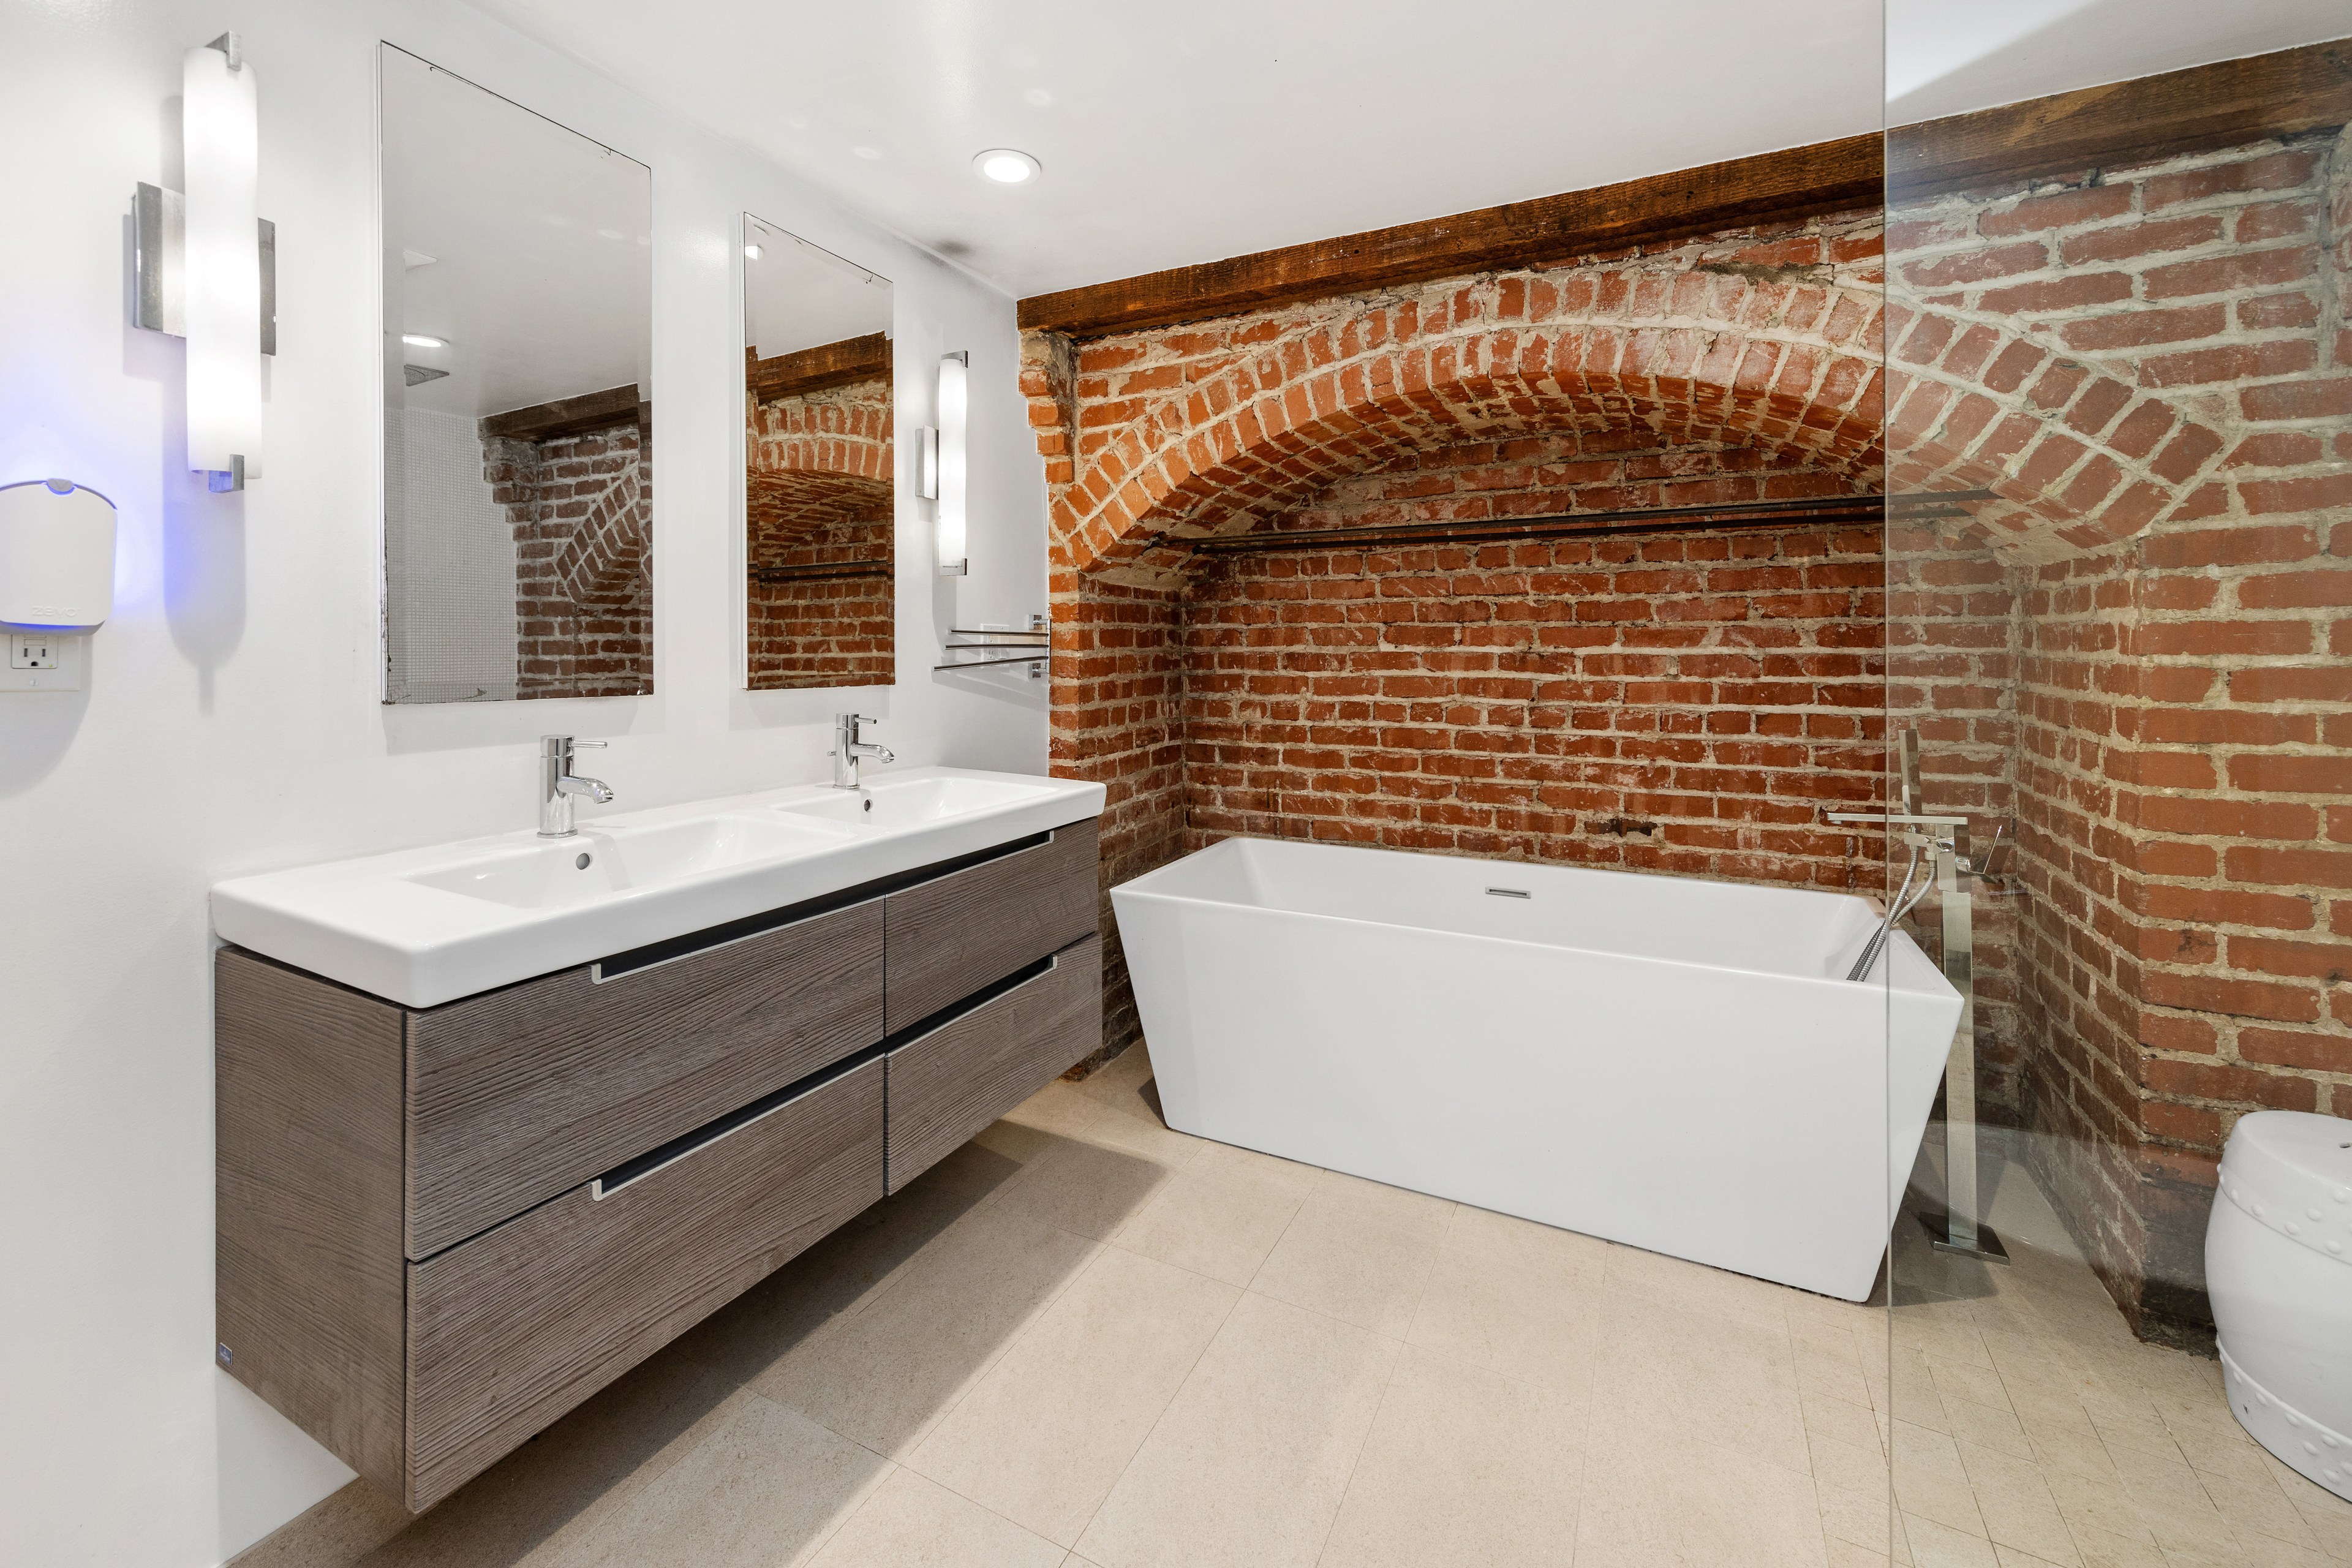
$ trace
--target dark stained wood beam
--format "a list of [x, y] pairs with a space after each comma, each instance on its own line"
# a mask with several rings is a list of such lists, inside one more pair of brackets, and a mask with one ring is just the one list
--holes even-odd
[[2352, 37], [2116, 83], [1899, 128], [1885, 136], [1856, 136], [1655, 176], [1032, 297], [1019, 302], [1020, 326], [1087, 338], [1235, 314], [1273, 305], [1685, 239], [1726, 228], [1795, 220], [1879, 205], [1890, 181], [1898, 200], [2327, 129], [2352, 122]]
[[1883, 189], [1882, 139], [1870, 133], [1669, 174], [1028, 298], [1019, 304], [1019, 325], [1085, 338], [1234, 314], [1271, 305], [1672, 241], [1727, 228], [1789, 221], [1879, 205]]
[[531, 441], [542, 441], [623, 423], [638, 422], [649, 426], [650, 406], [640, 405], [637, 385], [630, 384], [495, 414], [481, 419], [479, 434], [484, 439], [497, 437]]
[[2352, 37], [2082, 89], [1895, 129], [1888, 135], [1888, 179], [1897, 203], [1988, 184], [2006, 184], [2156, 157], [2198, 152], [2337, 127], [2352, 121]]
[[747, 386], [757, 401], [765, 402], [889, 376], [892, 367], [891, 346], [887, 334], [877, 332], [761, 360], [753, 358], [754, 349], [746, 349]]

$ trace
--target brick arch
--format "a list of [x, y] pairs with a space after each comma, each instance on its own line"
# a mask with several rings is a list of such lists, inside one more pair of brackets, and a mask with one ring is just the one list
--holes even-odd
[[1117, 342], [1055, 363], [1056, 344], [1032, 341], [1027, 381], [1054, 489], [1053, 550], [1057, 572], [1116, 573], [1158, 539], [1228, 531], [1297, 506], [1336, 479], [1423, 451], [1522, 433], [1635, 429], [1670, 446], [1716, 442], [1802, 453], [1865, 477], [1878, 467], [1877, 302], [1862, 289], [1770, 284], [1728, 275], [1626, 271], [1550, 279], [1538, 274], [1484, 280], [1432, 301], [1380, 302], [1184, 364], [1200, 334], [1160, 332], [1153, 350]]
[[1957, 310], [1891, 304], [1886, 311], [1888, 485], [1893, 490], [1987, 489], [2000, 500], [1977, 510], [1993, 542], [2033, 558], [2103, 549], [2190, 507], [2200, 479], [2224, 449], [2224, 438], [2190, 411], [2082, 356], [2072, 356], [2001, 320]]

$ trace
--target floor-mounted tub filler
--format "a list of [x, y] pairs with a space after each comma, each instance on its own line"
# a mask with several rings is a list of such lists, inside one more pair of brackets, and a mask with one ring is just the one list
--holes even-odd
[[1843, 979], [1880, 920], [1861, 897], [1677, 878], [1272, 840], [1231, 838], [1113, 889], [1112, 897], [1167, 1123], [1194, 1134], [1855, 1301], [1869, 1294], [1959, 1019], [1960, 996], [1900, 931], [1865, 983]]

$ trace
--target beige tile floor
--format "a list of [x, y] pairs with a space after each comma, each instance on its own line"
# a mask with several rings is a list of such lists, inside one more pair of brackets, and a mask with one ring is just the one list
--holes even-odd
[[1965, 1565], [2088, 1568], [2352, 1563], [2352, 1510], [2268, 1460], [2229, 1420], [2210, 1363], [2137, 1344], [2025, 1181], [2008, 1172], [1993, 1215], [2020, 1254], [2014, 1269], [1987, 1270], [1899, 1240], [1893, 1350], [1885, 1309], [1853, 1306], [1178, 1134], [1160, 1123], [1139, 1047], [1082, 1084], [1059, 1083], [415, 1522], [357, 1482], [237, 1560], [241, 1568], [571, 1568], [769, 1565], [976, 1568], [1346, 1568]]

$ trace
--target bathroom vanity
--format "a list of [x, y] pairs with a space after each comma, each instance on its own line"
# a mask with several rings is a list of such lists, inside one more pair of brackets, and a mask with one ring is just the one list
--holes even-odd
[[853, 791], [800, 789], [613, 819], [560, 840], [526, 834], [223, 883], [216, 890], [217, 1264], [218, 1358], [226, 1370], [413, 1511], [429, 1507], [735, 1295], [911, 1179], [1089, 1053], [1100, 1038], [1096, 834], [1099, 784], [919, 769]]

